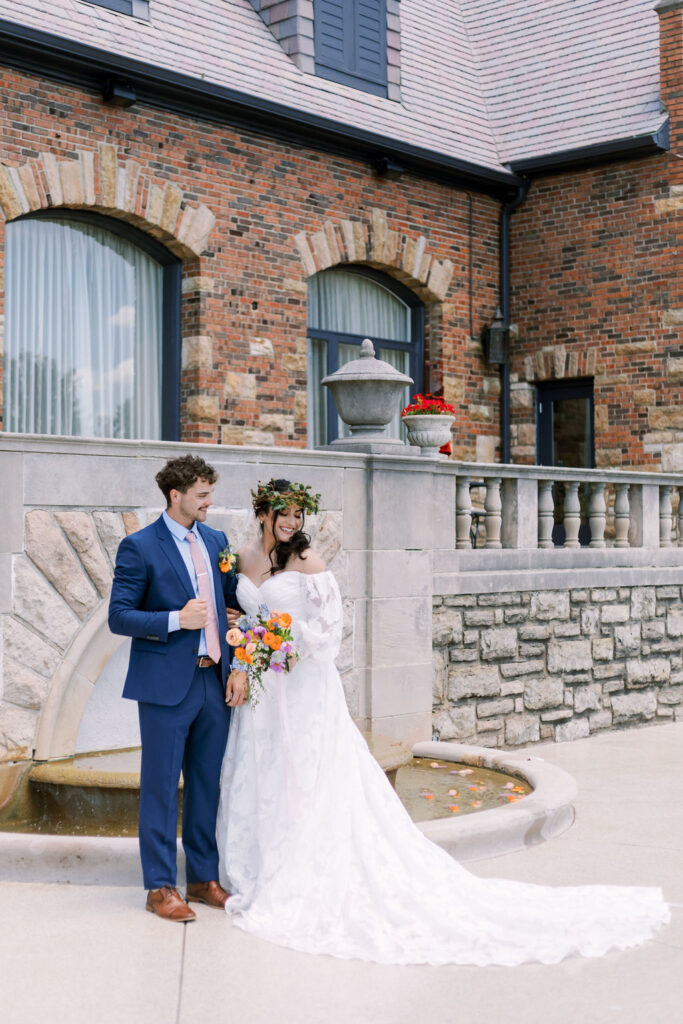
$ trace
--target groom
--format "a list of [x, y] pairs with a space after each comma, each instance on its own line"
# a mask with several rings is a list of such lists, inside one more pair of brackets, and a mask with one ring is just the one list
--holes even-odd
[[129, 667], [122, 696], [138, 701], [142, 751], [140, 790], [139, 842], [148, 911], [170, 920], [188, 922], [197, 916], [176, 890], [177, 793], [181, 768], [184, 782], [182, 838], [186, 859], [187, 899], [223, 909], [228, 895], [218, 883], [218, 854], [215, 835], [221, 765], [228, 735], [230, 708], [246, 702], [244, 673], [229, 674], [231, 651], [225, 640], [227, 628], [226, 603], [235, 608], [236, 574], [219, 571], [219, 555], [229, 550], [225, 534], [204, 525], [218, 473], [201, 458], [188, 455], [170, 460], [155, 477], [168, 505], [158, 520], [121, 541], [118, 551], [109, 610], [109, 625], [112, 632], [132, 637]]

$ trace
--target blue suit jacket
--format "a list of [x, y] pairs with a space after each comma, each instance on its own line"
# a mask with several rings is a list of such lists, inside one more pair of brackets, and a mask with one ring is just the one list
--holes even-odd
[[[109, 626], [112, 632], [132, 637], [130, 658], [123, 696], [135, 700], [169, 706], [177, 705], [187, 695], [195, 669], [201, 630], [181, 629], [168, 633], [168, 611], [182, 609], [195, 594], [188, 572], [172, 535], [161, 517], [155, 522], [122, 540], [118, 549], [109, 609]], [[224, 533], [200, 523], [198, 528], [211, 558], [221, 651], [221, 677], [225, 683], [233, 653], [225, 639], [227, 628], [226, 604], [237, 608], [235, 595], [237, 579], [234, 573], [224, 574], [218, 569], [219, 553], [229, 545]]]

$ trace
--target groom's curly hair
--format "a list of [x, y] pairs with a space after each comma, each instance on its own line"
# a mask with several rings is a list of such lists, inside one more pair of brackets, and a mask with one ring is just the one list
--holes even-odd
[[200, 457], [189, 455], [190, 454], [169, 460], [163, 468], [156, 474], [155, 479], [165, 498], [168, 506], [170, 502], [170, 491], [174, 489], [184, 493], [199, 479], [205, 480], [212, 485], [218, 480], [218, 474], [214, 468], [208, 464]]

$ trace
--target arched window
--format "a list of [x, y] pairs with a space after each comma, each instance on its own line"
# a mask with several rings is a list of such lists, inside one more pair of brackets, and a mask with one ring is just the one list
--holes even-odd
[[[308, 322], [309, 354], [308, 395], [309, 447], [329, 443], [342, 434], [343, 424], [339, 421], [333, 401], [319, 381], [345, 363], [358, 358], [360, 345], [365, 337], [373, 339], [377, 356], [411, 376], [415, 382], [412, 390], [422, 390], [424, 339], [424, 307], [418, 298], [407, 288], [386, 275], [370, 269], [352, 267], [322, 271], [309, 279], [308, 294]], [[400, 436], [401, 426], [398, 415], [390, 430], [392, 436]]]
[[179, 328], [180, 262], [160, 244], [141, 232], [111, 218], [72, 211], [53, 212], [18, 219], [6, 225], [6, 308], [3, 386], [3, 426], [8, 431], [109, 438], [178, 439], [179, 426]]

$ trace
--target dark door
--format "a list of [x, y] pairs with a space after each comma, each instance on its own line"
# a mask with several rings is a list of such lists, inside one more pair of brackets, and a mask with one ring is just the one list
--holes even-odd
[[[593, 380], [589, 379], [537, 384], [537, 461], [539, 465], [578, 468], [594, 468], [594, 421]], [[564, 486], [557, 482], [554, 486], [555, 512], [554, 542], [559, 545], [564, 543], [565, 535], [563, 520]], [[582, 517], [579, 539], [582, 545], [590, 542], [590, 534], [586, 511], [588, 498], [584, 484], [579, 489]]]

